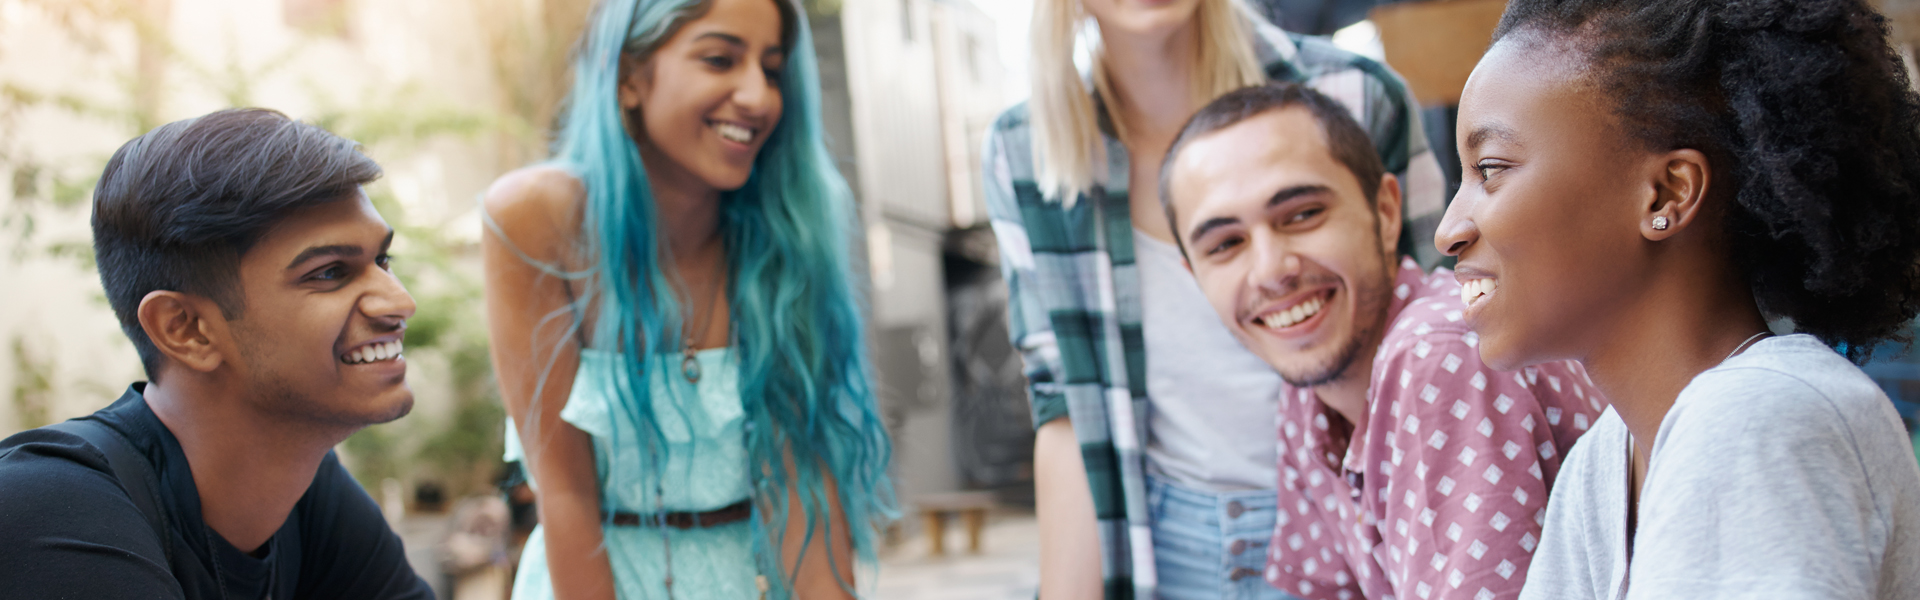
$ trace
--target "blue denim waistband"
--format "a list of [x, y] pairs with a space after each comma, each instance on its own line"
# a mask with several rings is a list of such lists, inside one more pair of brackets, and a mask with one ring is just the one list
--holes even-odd
[[1280, 590], [1269, 587], [1262, 576], [1276, 517], [1277, 491], [1271, 490], [1212, 492], [1184, 487], [1150, 475], [1148, 479], [1148, 504], [1152, 515], [1156, 568], [1159, 581], [1158, 592], [1164, 598], [1226, 598], [1268, 600], [1292, 598]]

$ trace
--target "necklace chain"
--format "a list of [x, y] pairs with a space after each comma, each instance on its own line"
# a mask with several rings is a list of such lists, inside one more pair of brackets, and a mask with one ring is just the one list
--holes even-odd
[[[1747, 338], [1725, 357], [1722, 362], [1730, 359], [1741, 352], [1758, 339], [1771, 335], [1770, 331], [1764, 330]], [[1637, 468], [1633, 462], [1634, 451], [1636, 443], [1635, 436], [1629, 430], [1627, 434], [1628, 442], [1628, 476], [1630, 485], [1634, 475], [1633, 471]]]
[[[696, 356], [698, 351], [697, 342], [710, 328], [725, 279], [720, 279], [711, 286], [705, 306], [706, 312], [702, 315], [698, 327], [686, 330], [682, 347], [683, 357], [682, 368], [683, 374], [690, 383], [699, 383], [701, 373]], [[670, 534], [666, 527], [660, 527], [665, 563], [665, 576], [662, 583], [669, 599], [675, 597]], [[768, 580], [763, 574], [754, 578], [760, 599], [765, 600], [770, 587]], [[662, 481], [656, 478], [656, 506], [664, 506], [664, 490]], [[692, 321], [691, 314], [681, 322], [687, 323]]]
[[1765, 336], [1771, 335], [1771, 332], [1763, 330], [1746, 339], [1724, 358], [1723, 361], [1730, 359], [1748, 347], [1748, 345]]
[[[709, 328], [714, 317], [715, 309], [724, 280], [718, 280], [712, 285], [705, 305], [706, 311], [702, 314], [699, 326], [684, 331], [682, 371], [683, 376], [691, 383], [698, 383], [701, 377], [701, 370], [696, 356], [698, 351], [697, 343], [700, 336], [704, 335]], [[683, 324], [690, 323], [692, 319], [692, 306], [688, 306], [690, 315], [682, 320]]]

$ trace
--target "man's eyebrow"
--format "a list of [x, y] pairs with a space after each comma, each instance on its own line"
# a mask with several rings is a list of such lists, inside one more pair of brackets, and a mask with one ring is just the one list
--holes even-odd
[[[1267, 205], [1269, 209], [1302, 197], [1327, 193], [1333, 191], [1328, 186], [1317, 184], [1305, 184], [1284, 188], [1278, 191], [1268, 200]], [[1187, 239], [1191, 241], [1197, 241], [1205, 234], [1214, 229], [1239, 223], [1239, 219], [1232, 217], [1214, 217], [1196, 224], [1190, 231]]]
[[327, 256], [346, 258], [358, 257], [364, 253], [364, 249], [360, 246], [351, 244], [330, 244], [325, 245], [309, 247], [301, 252], [287, 265], [286, 269], [292, 269], [310, 260], [318, 257]]
[[1272, 208], [1292, 200], [1305, 196], [1322, 194], [1331, 192], [1331, 188], [1318, 184], [1306, 184], [1284, 188], [1275, 193], [1267, 202], [1267, 207]]
[[[353, 244], [326, 244], [307, 248], [301, 252], [287, 265], [286, 269], [292, 269], [308, 261], [318, 257], [329, 256], [344, 258], [351, 258], [360, 256], [365, 252], [361, 246]], [[393, 241], [395, 233], [393, 229], [389, 227], [387, 233], [380, 246], [379, 252], [384, 253]]]
[[1231, 217], [1214, 217], [1197, 224], [1189, 232], [1188, 237], [1189, 243], [1196, 242], [1207, 233], [1215, 229], [1228, 226], [1239, 223], [1239, 219]]
[[1517, 143], [1515, 132], [1511, 129], [1501, 124], [1486, 124], [1475, 128], [1466, 138], [1466, 147], [1470, 149], [1477, 148], [1489, 139], [1494, 138], [1510, 142]]

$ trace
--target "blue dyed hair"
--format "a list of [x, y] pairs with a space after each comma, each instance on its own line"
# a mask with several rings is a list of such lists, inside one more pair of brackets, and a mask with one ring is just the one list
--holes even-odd
[[[823, 142], [817, 66], [805, 14], [787, 0], [774, 0], [783, 18], [783, 44], [788, 56], [778, 86], [785, 106], [742, 189], [722, 193], [721, 228], [727, 257], [731, 326], [739, 370], [755, 496], [754, 547], [764, 573], [778, 573], [776, 590], [789, 591], [799, 563], [781, 564], [779, 540], [792, 513], [787, 490], [797, 488], [809, 536], [848, 533], [860, 561], [873, 564], [877, 529], [895, 516], [892, 488], [886, 473], [891, 449], [874, 404], [858, 302], [849, 267], [850, 195]], [[646, 382], [658, 368], [677, 374], [682, 324], [649, 180], [616, 98], [623, 55], [644, 59], [686, 24], [706, 14], [713, 0], [605, 0], [596, 8], [574, 59], [574, 75], [552, 160], [580, 177], [587, 195], [579, 253], [591, 262], [593, 284], [576, 304], [575, 327], [589, 302], [597, 302], [594, 344], [619, 349], [625, 367], [610, 374], [624, 412], [652, 440], [631, 440], [664, 449]], [[845, 522], [834, 522], [827, 497], [830, 477]]]

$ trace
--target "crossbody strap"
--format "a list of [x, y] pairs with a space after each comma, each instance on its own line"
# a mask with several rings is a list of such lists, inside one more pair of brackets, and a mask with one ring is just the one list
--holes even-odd
[[115, 477], [153, 530], [168, 566], [172, 566], [172, 548], [169, 523], [166, 514], [161, 508], [157, 476], [148, 460], [136, 450], [122, 434], [95, 420], [71, 420], [46, 427], [80, 437], [103, 453]]

